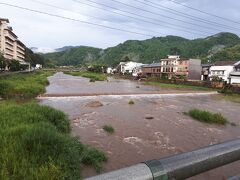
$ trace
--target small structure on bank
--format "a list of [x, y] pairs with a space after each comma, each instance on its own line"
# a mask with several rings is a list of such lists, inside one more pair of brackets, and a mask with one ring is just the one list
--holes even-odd
[[230, 73], [229, 82], [231, 84], [240, 84], [240, 61], [237, 61], [239, 62], [235, 63], [234, 67], [234, 71]]
[[229, 83], [230, 75], [231, 72], [232, 74], [235, 70], [234, 67], [235, 69], [235, 64], [239, 63], [236, 61], [218, 61], [216, 62], [215, 62], [213, 66], [210, 67], [210, 70], [209, 77], [211, 81], [216, 78], [222, 79], [222, 81], [226, 82], [224, 83]]
[[127, 61], [129, 62], [120, 62], [116, 69], [117, 69], [118, 72], [124, 75], [127, 74], [132, 74], [134, 69], [136, 69], [136, 68], [141, 66], [145, 64], [136, 62], [131, 61]]

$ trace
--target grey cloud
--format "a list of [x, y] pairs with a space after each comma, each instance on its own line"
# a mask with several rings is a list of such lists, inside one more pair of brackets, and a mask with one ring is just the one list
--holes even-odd
[[[186, 17], [179, 16], [166, 11], [148, 6], [140, 3], [134, 0], [118, 0], [133, 6], [138, 7], [154, 13], [162, 14], [171, 18], [169, 18], [143, 11], [114, 2], [110, 0], [92, 0], [94, 1], [105, 4], [124, 11], [128, 11], [140, 15], [136, 16], [127, 14], [131, 16], [153, 22], [153, 24], [143, 21], [139, 21], [112, 13], [100, 10], [68, 0], [38, 0], [40, 1], [67, 9], [70, 11], [63, 11], [35, 3], [30, 0], [3, 0], [3, 2], [14, 4], [30, 8], [63, 16], [96, 23], [126, 30], [139, 32], [156, 36], [162, 36], [162, 34], [176, 35], [188, 38], [197, 38], [202, 37], [223, 31], [229, 31], [237, 34], [239, 30], [232, 30], [192, 20]], [[129, 39], [145, 39], [150, 37], [131, 34], [102, 28], [61, 19], [33, 13], [1, 5], [0, 6], [1, 17], [9, 19], [16, 33], [19, 37], [27, 46], [56, 48], [67, 45], [86, 45], [98, 47], [107, 47], [112, 46]], [[240, 12], [239, 13], [240, 1], [232, 0], [175, 0], [189, 6], [239, 22]], [[240, 24], [231, 22], [189, 9], [174, 3], [168, 0], [150, 0], [153, 2], [172, 9], [194, 16], [219, 23], [236, 28], [240, 29]], [[193, 29], [206, 32], [202, 35], [194, 34]], [[82, 2], [88, 2], [85, 0], [78, 0]], [[148, 17], [147, 19], [139, 16], [144, 16]], [[109, 8], [103, 7], [106, 9], [110, 10]], [[174, 18], [179, 20], [169, 19]], [[100, 4], [98, 7], [102, 7]], [[169, 25], [168, 23], [175, 25]], [[198, 24], [198, 26], [192, 24]]]

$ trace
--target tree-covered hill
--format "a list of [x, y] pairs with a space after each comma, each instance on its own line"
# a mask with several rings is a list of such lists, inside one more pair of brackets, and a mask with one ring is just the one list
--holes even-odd
[[45, 59], [47, 59], [54, 63], [56, 65], [76, 65], [88, 63], [93, 63], [95, 62], [99, 59], [101, 54], [100, 53], [102, 50], [98, 48], [89, 47], [83, 46], [82, 46], [78, 48], [73, 48], [65, 50], [65, 51], [50, 53], [44, 55]]
[[212, 61], [223, 60], [240, 60], [240, 44], [234, 46], [233, 47], [227, 48], [226, 48], [218, 52], [214, 55], [211, 57]]
[[130, 40], [113, 47], [105, 49], [101, 49], [81, 46], [81, 47], [69, 49], [65, 51], [53, 53], [45, 54], [45, 58], [49, 59], [57, 65], [77, 65], [87, 63], [101, 63], [109, 65], [116, 65], [123, 59], [127, 56], [132, 60], [137, 61], [144, 63], [150, 63], [154, 61], [156, 62], [170, 54], [177, 54], [187, 58], [200, 58], [206, 61], [207, 59], [212, 58], [215, 60], [221, 59], [225, 59], [225, 57], [218, 57], [217, 55], [221, 56], [221, 51], [228, 51], [228, 49], [236, 45], [240, 44], [240, 39], [237, 35], [230, 33], [220, 33], [213, 36], [210, 36], [206, 38], [191, 40], [176, 36], [156, 37], [149, 39], [141, 41], [135, 40]]

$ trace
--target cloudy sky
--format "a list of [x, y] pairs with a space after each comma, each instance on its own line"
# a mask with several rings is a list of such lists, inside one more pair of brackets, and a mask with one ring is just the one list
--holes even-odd
[[[176, 35], [191, 39], [203, 37], [221, 32], [232, 32], [238, 34], [240, 31], [240, 0], [175, 0], [175, 3], [170, 0], [0, 0], [0, 17], [9, 19], [14, 31], [25, 44], [29, 47], [36, 47], [52, 49], [70, 45], [76, 46], [80, 45], [84, 45], [104, 48], [116, 45], [130, 39], [147, 39], [156, 36]], [[69, 18], [76, 21], [51, 16], [9, 6], [13, 5], [20, 7]], [[211, 16], [186, 7], [186, 6], [195, 8], [195, 9], [213, 14], [224, 18], [220, 18], [215, 16]], [[120, 29], [124, 31], [115, 30], [87, 24], [88, 22], [112, 28]], [[2, 3], [8, 3], [8, 6], [1, 4]]]

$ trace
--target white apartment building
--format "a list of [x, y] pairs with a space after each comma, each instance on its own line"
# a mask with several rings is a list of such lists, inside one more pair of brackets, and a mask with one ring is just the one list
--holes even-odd
[[234, 71], [235, 63], [236, 65], [237, 61], [219, 61], [214, 64], [214, 65], [210, 67], [210, 71], [209, 73], [210, 81], [214, 76], [217, 77], [221, 78], [224, 81], [228, 83], [229, 83], [230, 73]]
[[10, 60], [14, 59], [19, 61], [20, 63], [24, 63], [25, 57], [25, 46], [18, 38], [14, 33], [12, 27], [8, 26], [9, 22], [9, 20], [7, 19], [0, 18], [0, 53], [2, 53], [5, 58]]
[[136, 69], [138, 67], [143, 66], [141, 65], [145, 65], [144, 64], [136, 62], [130, 61], [128, 62], [120, 62], [117, 68], [118, 69], [120, 70], [118, 71], [124, 75], [125, 74], [132, 74], [135, 68]]

